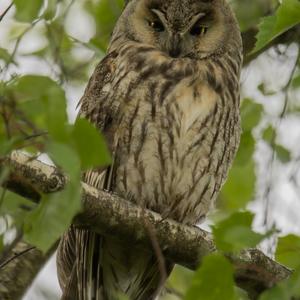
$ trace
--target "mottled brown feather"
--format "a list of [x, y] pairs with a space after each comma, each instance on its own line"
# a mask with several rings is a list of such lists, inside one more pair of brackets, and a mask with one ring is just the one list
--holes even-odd
[[[107, 169], [100, 168], [87, 171], [83, 177], [86, 182], [98, 188], [114, 192], [143, 208], [147, 208], [186, 224], [194, 224], [204, 219], [214, 203], [219, 191], [225, 180], [239, 143], [240, 131], [239, 102], [239, 80], [242, 57], [241, 40], [237, 24], [227, 4], [222, 0], [201, 1], [197, 0], [172, 1], [168, 0], [132, 0], [126, 7], [115, 28], [107, 56], [96, 67], [80, 102], [80, 117], [85, 117], [104, 133], [113, 157], [113, 164]], [[104, 238], [91, 232], [72, 227], [62, 239], [58, 253], [59, 282], [66, 296], [71, 289], [76, 290], [70, 299], [86, 300], [90, 299], [115, 300], [119, 292], [123, 292], [132, 300], [150, 300], [155, 298], [160, 287], [161, 277], [156, 256], [151, 250], [140, 249], [138, 245], [129, 245], [110, 238]], [[175, 58], [168, 52], [171, 42], [166, 35], [164, 39], [149, 29], [147, 18], [153, 18], [152, 8], [160, 11], [165, 25], [173, 32], [180, 32], [186, 28], [199, 10], [205, 12], [210, 29], [204, 37], [198, 39], [189, 37], [180, 45], [181, 56]], [[172, 263], [166, 262], [167, 274], [172, 270]]]

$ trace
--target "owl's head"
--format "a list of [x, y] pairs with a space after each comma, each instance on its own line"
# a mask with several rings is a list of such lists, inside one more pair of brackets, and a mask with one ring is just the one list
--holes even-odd
[[238, 26], [234, 16], [229, 6], [225, 0], [131, 0], [125, 8], [117, 24], [112, 37], [111, 46], [113, 49], [121, 43], [129, 40], [146, 44], [166, 53], [171, 57], [176, 58], [183, 57], [198, 58], [202, 58], [216, 54], [220, 54], [233, 47], [240, 47], [240, 34]]

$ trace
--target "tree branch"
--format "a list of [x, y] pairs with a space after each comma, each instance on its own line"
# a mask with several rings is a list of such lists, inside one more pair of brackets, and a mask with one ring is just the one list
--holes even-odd
[[13, 5], [13, 1], [4, 11], [0, 16], [0, 23]]
[[[74, 221], [78, 226], [88, 228], [98, 233], [133, 243], [138, 243], [147, 247], [151, 246], [151, 238], [148, 233], [147, 222], [155, 229], [155, 234], [164, 255], [170, 260], [193, 270], [201, 263], [202, 258], [208, 254], [216, 251], [215, 247], [210, 234], [200, 228], [186, 226], [169, 219], [164, 219], [158, 214], [149, 210], [145, 210], [113, 194], [98, 190], [82, 182], [83, 198], [83, 212], [76, 217]], [[62, 189], [67, 179], [57, 168], [47, 165], [20, 152], [13, 152], [11, 156], [0, 161], [0, 166], [10, 168], [10, 175], [3, 185], [13, 191], [26, 197], [31, 196], [37, 202], [41, 192], [45, 193], [54, 192]], [[235, 267], [235, 273], [236, 283], [250, 294], [252, 299], [256, 299], [258, 294], [290, 275], [291, 271], [266, 256], [260, 251], [256, 249], [248, 249], [237, 255], [227, 255]]]
[[23, 242], [19, 242], [14, 248], [9, 257], [6, 261], [1, 263], [0, 270], [0, 296], [1, 300], [21, 299], [26, 290], [30, 286], [34, 279], [36, 275], [54, 251], [56, 247], [53, 247], [45, 254], [33, 247]]

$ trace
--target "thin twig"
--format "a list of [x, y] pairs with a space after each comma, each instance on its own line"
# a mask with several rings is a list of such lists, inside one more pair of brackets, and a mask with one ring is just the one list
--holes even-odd
[[13, 5], [13, 1], [0, 16], [0, 23]]
[[21, 252], [16, 254], [2, 263], [1, 265], [0, 263], [0, 269], [4, 268], [6, 265], [15, 259], [25, 254], [30, 251], [31, 251], [37, 247], [31, 247], [29, 248], [28, 248]]
[[23, 235], [22, 234], [20, 230], [17, 230], [17, 232], [16, 236], [12, 242], [10, 244], [5, 246], [0, 255], [0, 264], [4, 263], [7, 259], [7, 258], [11, 253], [16, 246], [21, 240]]
[[[279, 129], [282, 121], [285, 116], [288, 107], [289, 101], [289, 89], [291, 85], [295, 72], [297, 68], [298, 62], [300, 58], [300, 50], [298, 46], [298, 51], [296, 60], [294, 65], [290, 73], [290, 75], [286, 84], [284, 88], [282, 89], [285, 94], [284, 104], [276, 125], [276, 133]], [[264, 222], [264, 226], [268, 225], [269, 214], [270, 196], [272, 176], [273, 170], [273, 166], [275, 159], [276, 154], [275, 153], [275, 141], [276, 135], [275, 130], [274, 132], [271, 139], [271, 145], [273, 149], [272, 156], [270, 160], [269, 172], [270, 176], [270, 181], [269, 183], [266, 191], [264, 197], [266, 199], [265, 204]]]
[[[36, 249], [30, 250], [32, 246], [22, 241], [20, 241], [11, 249], [12, 253], [19, 253], [18, 257], [15, 256], [13, 261], [7, 264], [4, 268], [0, 269], [0, 297], [2, 300], [7, 299], [22, 299], [25, 292], [32, 283], [37, 274], [41, 269], [46, 262], [53, 253], [57, 244], [48, 251], [44, 253]], [[24, 253], [24, 249], [26, 252]]]
[[[149, 237], [151, 242], [152, 247], [154, 251], [154, 253], [157, 259], [159, 271], [160, 273], [160, 282], [155, 293], [155, 295], [159, 295], [161, 289], [164, 285], [168, 277], [166, 267], [165, 258], [162, 252], [157, 236], [155, 232], [155, 228], [148, 222], [147, 218], [143, 218], [143, 221]], [[146, 212], [146, 208], [144, 204], [143, 204], [141, 208], [142, 209], [142, 213], [145, 214]]]
[[[60, 36], [60, 40], [57, 42], [57, 39], [53, 38], [52, 39], [53, 35], [50, 29], [51, 28], [50, 24], [46, 23], [45, 25], [46, 25], [47, 32], [46, 34], [48, 38], [52, 43], [50, 43], [51, 47], [50, 48], [51, 53], [53, 57], [55, 64], [59, 66], [60, 72], [60, 73], [56, 75], [59, 77], [59, 84], [61, 85], [67, 82], [69, 77], [69, 73], [66, 67], [64, 60], [61, 55], [62, 39], [64, 34], [66, 34], [62, 31]], [[75, 2], [75, 0], [71, 0], [70, 2], [65, 9], [60, 17], [62, 20], [65, 19]]]
[[29, 140], [34, 139], [39, 137], [48, 135], [48, 132], [46, 131], [42, 131], [44, 132], [38, 132], [34, 134], [28, 135], [23, 139], [25, 140]]
[[1, 70], [2, 72], [2, 78], [5, 79], [9, 68], [10, 63], [14, 63], [14, 59], [17, 52], [19, 48], [19, 46], [23, 38], [30, 30], [34, 28], [36, 24], [40, 22], [43, 19], [39, 18], [38, 18], [30, 24], [30, 26], [26, 28], [23, 32], [17, 39], [13, 50], [11, 54], [10, 53], [10, 58], [8, 62], [6, 63], [5, 67]]
[[160, 289], [165, 283], [168, 277], [166, 267], [165, 258], [163, 254], [156, 235], [155, 232], [155, 228], [150, 224], [146, 218], [144, 220], [146, 229], [147, 229], [152, 246], [158, 262], [159, 271], [161, 276], [160, 281], [160, 283], [156, 292], [158, 295], [160, 291]]

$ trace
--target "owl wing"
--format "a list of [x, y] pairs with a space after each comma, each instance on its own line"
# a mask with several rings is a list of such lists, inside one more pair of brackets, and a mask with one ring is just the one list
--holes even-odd
[[[84, 93], [77, 106], [80, 106], [79, 117], [83, 117], [89, 120], [93, 124], [108, 138], [109, 129], [112, 119], [113, 109], [111, 105], [111, 101], [106, 100], [108, 99], [111, 88], [112, 79], [114, 78], [116, 67], [115, 61], [118, 54], [114, 51], [106, 56], [96, 67], [89, 81]], [[110, 139], [107, 140], [110, 142]]]
[[[116, 59], [119, 54], [115, 51], [108, 54], [96, 67], [90, 79], [83, 95], [78, 104], [80, 107], [79, 116], [87, 119], [98, 129], [102, 132], [106, 140], [109, 149], [112, 153], [114, 132], [113, 125], [114, 115], [116, 114], [113, 103], [113, 98], [110, 94], [113, 92], [111, 87], [114, 76], [115, 78], [116, 63]], [[109, 189], [109, 186], [103, 186], [103, 179], [105, 167], [92, 169], [84, 173], [83, 180], [90, 185], [100, 189]], [[108, 170], [112, 170], [110, 166]]]
[[[109, 148], [112, 150], [112, 142], [113, 132], [112, 123], [114, 112], [110, 97], [110, 86], [115, 74], [115, 60], [118, 55], [116, 52], [111, 52], [97, 65], [90, 79], [83, 95], [78, 104], [80, 106], [79, 117], [85, 118], [93, 124], [104, 134]], [[78, 266], [78, 260], [81, 260], [84, 255], [81, 252], [89, 241], [89, 234], [84, 230], [78, 230], [72, 225], [62, 238], [58, 250], [57, 257], [58, 275], [60, 284], [63, 291], [63, 299], [69, 299], [69, 295], [75, 293], [77, 286], [82, 284], [83, 278], [77, 278], [76, 265]], [[83, 181], [97, 188], [103, 188], [104, 176], [108, 174], [111, 167], [104, 167], [96, 168], [86, 171], [83, 175]], [[80, 247], [77, 243], [81, 241]]]

